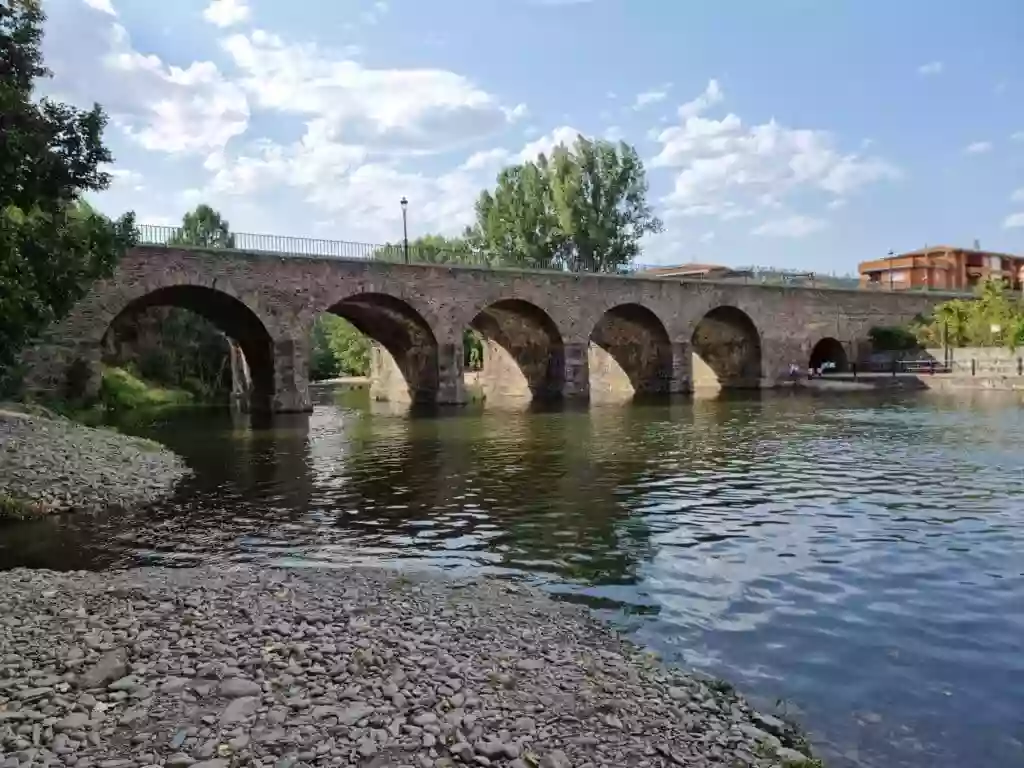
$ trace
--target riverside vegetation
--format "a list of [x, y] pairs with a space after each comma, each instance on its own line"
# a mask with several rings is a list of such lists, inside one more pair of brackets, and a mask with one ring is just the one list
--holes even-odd
[[937, 305], [929, 317], [920, 317], [906, 326], [871, 328], [871, 338], [875, 349], [881, 351], [907, 351], [920, 348], [957, 347], [1005, 347], [1013, 351], [1024, 346], [1024, 295], [1014, 293], [1008, 289], [1004, 280], [999, 277], [983, 281], [977, 286], [975, 299], [953, 299]]

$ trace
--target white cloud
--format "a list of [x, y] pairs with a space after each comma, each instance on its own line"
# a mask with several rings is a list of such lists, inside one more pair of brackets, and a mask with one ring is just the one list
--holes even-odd
[[381, 21], [388, 12], [389, 8], [388, 3], [383, 0], [377, 0], [371, 7], [363, 12], [360, 16], [361, 21], [367, 25], [374, 25]]
[[703, 93], [691, 101], [684, 104], [679, 108], [678, 113], [680, 117], [684, 119], [697, 116], [713, 106], [723, 101], [724, 95], [716, 79], [711, 79], [705, 89]]
[[968, 144], [963, 151], [968, 154], [981, 154], [989, 152], [993, 149], [993, 144], [988, 141], [979, 141]]
[[823, 220], [802, 215], [793, 215], [782, 218], [767, 221], [752, 230], [752, 234], [767, 237], [800, 238], [824, 229], [827, 225]]
[[707, 231], [698, 238], [701, 243], [708, 243], [714, 240], [716, 236], [715, 231]]
[[529, 109], [525, 103], [521, 103], [510, 109], [504, 109], [505, 115], [509, 121], [517, 121], [526, 118], [529, 114]]
[[112, 4], [111, 0], [82, 0], [85, 4], [94, 9], [112, 16], [116, 17], [117, 14]]
[[917, 71], [921, 75], [926, 76], [939, 75], [943, 70], [944, 66], [941, 61], [933, 61], [919, 66]]
[[830, 210], [838, 210], [846, 206], [846, 200], [841, 198], [836, 199], [832, 200], [825, 206]]
[[633, 109], [638, 111], [648, 106], [664, 101], [668, 96], [668, 91], [672, 84], [666, 84], [644, 92], [639, 93], [636, 97], [633, 104]]
[[603, 138], [608, 141], [615, 142], [621, 141], [625, 138], [625, 134], [622, 128], [616, 125], [612, 125], [605, 128], [603, 132]]
[[440, 69], [371, 69], [312, 45], [290, 44], [278, 36], [258, 30], [249, 35], [234, 34], [222, 43], [240, 73], [238, 81], [258, 107], [301, 117], [318, 125], [325, 138], [335, 142], [389, 151], [434, 152], [459, 146], [467, 140], [489, 135], [523, 114], [514, 106], [509, 116], [498, 99], [459, 74]]
[[113, 122], [143, 148], [174, 153], [203, 153], [220, 150], [232, 139], [246, 131], [249, 121], [249, 105], [244, 91], [226, 78], [213, 62], [193, 62], [186, 67], [171, 66], [154, 55], [144, 55], [133, 48], [129, 34], [124, 27], [109, 17], [76, 13], [77, 5], [72, 5], [48, 21], [44, 43], [44, 53], [55, 77], [47, 86], [54, 89], [61, 97], [81, 105], [102, 102]]
[[1019, 131], [1011, 134], [1011, 139], [1015, 141], [1024, 141], [1024, 131]]
[[111, 186], [122, 187], [138, 192], [144, 190], [144, 176], [139, 172], [134, 170], [121, 168], [107, 169], [107, 173], [111, 176]]
[[727, 219], [751, 214], [757, 208], [778, 208], [784, 199], [798, 192], [812, 192], [834, 198], [845, 197], [872, 183], [900, 178], [902, 174], [898, 168], [880, 157], [838, 150], [834, 136], [826, 131], [788, 128], [773, 120], [747, 128], [736, 114], [730, 113], [719, 119], [694, 114], [725, 98], [713, 80], [703, 94], [680, 109], [682, 123], [654, 133], [661, 149], [650, 162], [651, 168], [676, 168], [673, 188], [664, 200], [668, 216], [711, 216]]
[[1024, 186], [1014, 191], [1011, 195], [1010, 200], [1013, 202], [1024, 202]]
[[538, 139], [527, 144], [517, 156], [516, 161], [522, 162], [535, 159], [540, 153], [549, 156], [555, 147], [561, 144], [570, 147], [574, 144], [578, 136], [584, 132], [564, 124]]
[[251, 11], [245, 0], [212, 0], [203, 12], [204, 19], [218, 27], [224, 28], [236, 25], [246, 21], [250, 18]]
[[1024, 212], [1010, 214], [1003, 222], [1003, 227], [1008, 229], [1011, 228], [1019, 228], [1024, 227]]

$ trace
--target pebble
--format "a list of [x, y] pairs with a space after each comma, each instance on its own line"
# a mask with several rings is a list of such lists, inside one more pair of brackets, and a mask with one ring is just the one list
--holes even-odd
[[620, 766], [716, 768], [778, 768], [782, 759], [796, 760], [790, 725], [754, 710], [740, 697], [720, 692], [682, 671], [658, 664], [578, 607], [556, 602], [536, 590], [482, 578], [452, 582], [440, 577], [400, 578], [391, 571], [358, 568], [324, 571], [231, 565], [184, 569], [142, 569], [99, 574], [18, 570], [0, 573], [0, 756], [0, 768], [23, 768], [26, 763], [74, 768], [226, 768], [242, 764], [253, 768], [374, 767], [616, 768]]
[[238, 698], [261, 695], [262, 690], [260, 685], [252, 681], [238, 678], [234, 678], [223, 681], [219, 688], [220, 695], [230, 698]]
[[48, 418], [0, 409], [0, 494], [35, 503], [40, 514], [74, 511], [102, 511], [112, 506], [127, 508], [149, 503], [169, 494], [180, 480], [191, 473], [184, 461], [170, 450], [150, 441], [124, 435], [110, 430], [87, 427], [62, 417]]

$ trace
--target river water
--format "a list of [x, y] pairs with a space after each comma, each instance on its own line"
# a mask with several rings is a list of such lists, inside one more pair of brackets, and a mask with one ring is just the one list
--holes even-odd
[[0, 567], [110, 568], [149, 564], [184, 565], [215, 560], [332, 566], [356, 562], [495, 573], [528, 580], [591, 607], [667, 657], [730, 680], [761, 704], [794, 716], [807, 726], [831, 765], [999, 768], [1024, 764], [1024, 413], [1017, 398], [993, 396], [809, 397], [783, 395], [560, 411], [471, 410], [416, 418], [372, 407], [364, 390], [321, 389], [314, 412], [254, 427], [240, 415], [182, 414], [133, 429], [172, 445], [198, 470], [172, 501], [140, 513], [68, 517], [5, 529], [0, 540]]

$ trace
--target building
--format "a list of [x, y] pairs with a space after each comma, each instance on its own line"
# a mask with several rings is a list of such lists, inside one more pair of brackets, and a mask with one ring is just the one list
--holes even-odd
[[638, 273], [647, 276], [667, 278], [696, 279], [718, 280], [731, 278], [742, 277], [750, 273], [746, 270], [735, 270], [729, 267], [721, 265], [693, 263], [688, 263], [679, 265], [647, 268]]
[[970, 291], [979, 283], [993, 277], [1001, 277], [1013, 290], [1020, 290], [1024, 281], [1024, 256], [938, 245], [860, 263], [859, 268], [861, 287], [883, 290], [935, 290]]
[[857, 288], [857, 277], [851, 276], [820, 275], [813, 272], [809, 272], [758, 267], [736, 268], [721, 265], [694, 263], [688, 263], [680, 265], [646, 268], [637, 273], [646, 276], [671, 279], [702, 280], [731, 283], [834, 287], [841, 288]]

